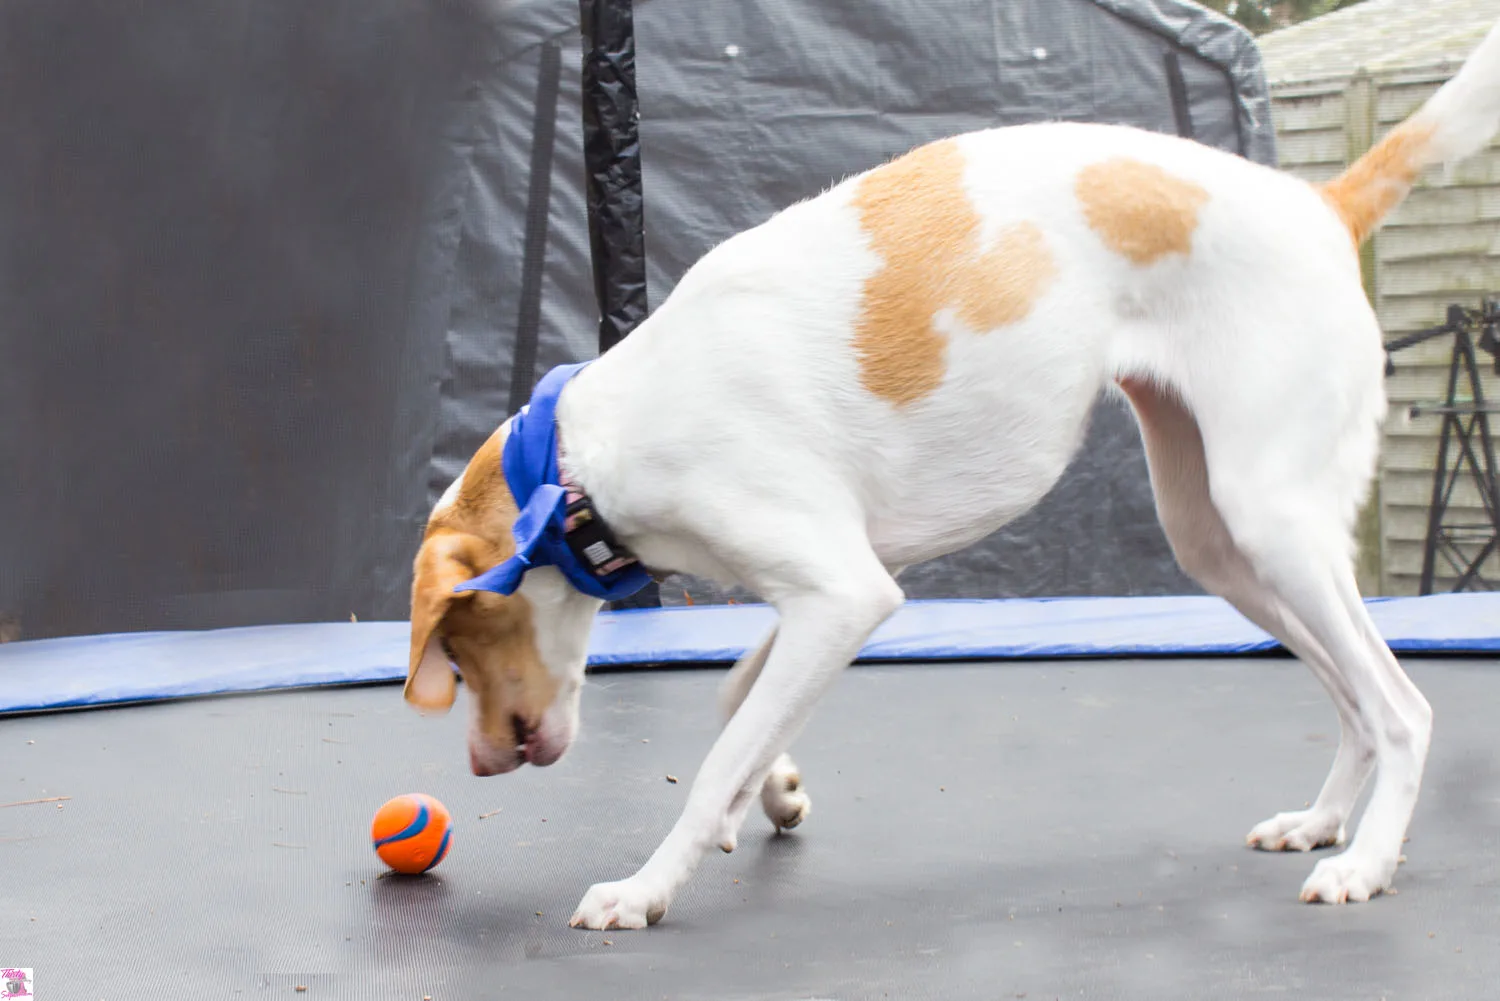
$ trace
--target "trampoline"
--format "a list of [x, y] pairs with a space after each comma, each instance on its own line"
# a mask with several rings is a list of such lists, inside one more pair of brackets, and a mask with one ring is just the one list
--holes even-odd
[[[1136, 424], [1122, 407], [1102, 401], [1069, 474], [1036, 510], [980, 544], [905, 573], [908, 603], [825, 698], [794, 750], [815, 805], [806, 825], [780, 835], [753, 809], [734, 854], [709, 856], [659, 925], [641, 932], [572, 931], [566, 921], [590, 884], [632, 873], [671, 827], [718, 726], [716, 688], [727, 665], [764, 634], [771, 613], [703, 581], [675, 577], [640, 608], [606, 612], [596, 625], [580, 740], [558, 765], [482, 780], [469, 774], [464, 712], [424, 719], [403, 702], [411, 557], [432, 504], [545, 369], [608, 351], [710, 247], [786, 205], [921, 143], [976, 127], [1058, 118], [1118, 122], [1193, 138], [1268, 165], [1277, 159], [1264, 72], [1249, 34], [1189, 0], [877, 0], [827, 5], [760, 0], [518, 0], [497, 4], [237, 0], [134, 6], [87, 0], [6, 6], [0, 122], [15, 144], [0, 225], [15, 262], [0, 340], [0, 496], [0, 969], [32, 969], [37, 999], [298, 997], [360, 1001], [870, 999], [1410, 999], [1487, 997], [1500, 974], [1499, 600], [1474, 594], [1371, 601], [1373, 618], [1436, 709], [1437, 730], [1397, 894], [1360, 907], [1308, 907], [1296, 895], [1314, 860], [1245, 849], [1250, 826], [1315, 794], [1337, 743], [1336, 714], [1310, 674], [1216, 598], [1192, 597], [1159, 528]], [[434, 794], [454, 813], [453, 850], [423, 877], [387, 876], [367, 837], [375, 808], [404, 791]]]
[[[715, 692], [723, 667], [766, 610], [748, 607], [607, 613], [599, 630], [580, 741], [558, 765], [482, 780], [468, 774], [462, 710], [438, 719], [414, 714], [387, 680], [402, 673], [404, 623], [302, 626], [39, 641], [0, 646], [0, 688], [13, 712], [0, 720], [5, 802], [43, 801], [0, 808], [0, 866], [7, 876], [0, 962], [33, 967], [44, 997], [120, 997], [142, 987], [179, 997], [736, 999], [741, 998], [1414, 998], [1483, 996], [1500, 972], [1500, 756], [1494, 741], [1494, 706], [1500, 703], [1500, 600], [1489, 594], [1375, 601], [1380, 625], [1437, 711], [1438, 731], [1397, 894], [1355, 907], [1307, 906], [1295, 896], [1314, 859], [1244, 849], [1249, 826], [1317, 790], [1337, 739], [1336, 716], [1310, 673], [1207, 598], [910, 604], [897, 614], [821, 706], [796, 748], [815, 806], [806, 825], [780, 837], [754, 812], [735, 854], [710, 856], [661, 924], [643, 932], [571, 931], [565, 922], [588, 884], [632, 872], [671, 825], [716, 730]], [[439, 869], [421, 878], [386, 876], [366, 837], [370, 815], [387, 797], [406, 790], [434, 793], [455, 813], [455, 847]], [[85, 686], [113, 705], [71, 712]], [[994, 644], [985, 621], [1019, 638], [1010, 648]], [[94, 684], [106, 665], [123, 684], [111, 693]]]

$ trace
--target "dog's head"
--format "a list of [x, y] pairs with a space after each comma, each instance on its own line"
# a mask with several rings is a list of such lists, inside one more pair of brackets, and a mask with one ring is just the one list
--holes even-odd
[[591, 620], [602, 603], [575, 590], [555, 568], [541, 567], [528, 571], [518, 591], [508, 596], [485, 591], [454, 592], [455, 587], [504, 561], [514, 553], [512, 527], [518, 512], [501, 470], [500, 456], [507, 428], [500, 429], [480, 448], [460, 479], [434, 509], [416, 559], [412, 595], [410, 660], [404, 698], [425, 712], [450, 710], [456, 695], [455, 664], [470, 693], [469, 747], [472, 771], [479, 776], [511, 772], [524, 762], [547, 766], [560, 758], [575, 738]]

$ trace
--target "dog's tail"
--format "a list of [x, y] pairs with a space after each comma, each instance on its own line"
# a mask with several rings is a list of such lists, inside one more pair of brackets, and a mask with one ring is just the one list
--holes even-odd
[[1491, 29], [1456, 74], [1415, 113], [1389, 133], [1342, 174], [1322, 187], [1322, 193], [1343, 221], [1357, 244], [1362, 243], [1406, 196], [1422, 170], [1430, 166], [1458, 161], [1482, 149], [1500, 129], [1500, 23]]

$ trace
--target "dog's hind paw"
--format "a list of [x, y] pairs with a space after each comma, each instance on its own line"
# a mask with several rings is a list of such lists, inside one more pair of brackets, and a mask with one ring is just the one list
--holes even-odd
[[763, 810], [779, 832], [797, 827], [806, 819], [811, 809], [811, 799], [803, 787], [799, 772], [790, 759], [783, 756], [772, 770], [762, 787], [761, 796]]
[[1332, 811], [1308, 810], [1281, 813], [1255, 826], [1245, 839], [1248, 846], [1267, 851], [1307, 851], [1321, 847], [1342, 844], [1345, 838], [1344, 825]]
[[639, 929], [658, 922], [666, 913], [668, 901], [653, 889], [633, 878], [617, 882], [596, 884], [588, 890], [569, 922], [570, 927], [599, 930], [612, 929]]
[[1338, 904], [1367, 901], [1388, 889], [1396, 867], [1394, 862], [1389, 864], [1363, 857], [1354, 857], [1354, 852], [1350, 851], [1320, 861], [1304, 884], [1300, 894], [1300, 900], [1310, 903], [1322, 902]]

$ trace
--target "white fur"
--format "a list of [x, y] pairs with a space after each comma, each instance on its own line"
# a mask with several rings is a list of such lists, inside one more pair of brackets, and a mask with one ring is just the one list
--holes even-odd
[[1413, 117], [1417, 121], [1434, 126], [1435, 131], [1424, 166], [1453, 162], [1472, 155], [1484, 147], [1500, 128], [1500, 24], [1490, 30], [1461, 68]]
[[[1432, 713], [1376, 633], [1355, 590], [1350, 529], [1374, 468], [1385, 406], [1380, 330], [1365, 298], [1348, 232], [1313, 188], [1280, 173], [1181, 139], [1112, 126], [1045, 123], [960, 136], [967, 192], [989, 235], [1018, 220], [1036, 221], [1056, 259], [1057, 278], [1025, 319], [991, 331], [966, 330], [950, 310], [935, 320], [949, 338], [944, 382], [929, 397], [900, 409], [864, 390], [852, 337], [865, 283], [881, 266], [851, 204], [854, 178], [723, 243], [692, 268], [657, 313], [565, 389], [558, 411], [568, 467], [626, 543], [654, 567], [701, 574], [753, 589], [779, 611], [778, 631], [734, 669], [724, 688], [725, 727], [695, 779], [683, 815], [649, 861], [628, 880], [591, 887], [572, 920], [585, 927], [639, 927], [660, 918], [708, 848], [730, 849], [756, 792], [778, 827], [800, 823], [810, 806], [787, 750], [819, 695], [902, 599], [893, 571], [973, 543], [1029, 508], [1053, 486], [1081, 441], [1092, 402], [1122, 379], [1141, 418], [1162, 522], [1185, 570], [1290, 646], [1325, 684], [1339, 712], [1344, 736], [1324, 789], [1310, 810], [1272, 817], [1249, 835], [1259, 847], [1301, 849], [1341, 839], [1359, 792], [1376, 771], [1375, 793], [1349, 850], [1321, 862], [1302, 889], [1305, 899], [1363, 900], [1389, 886], [1420, 783]], [[1190, 252], [1140, 267], [1108, 249], [1088, 226], [1073, 189], [1081, 167], [1122, 156], [1157, 165], [1208, 190]], [[1500, 44], [1492, 32], [1471, 64], [1418, 115], [1435, 127], [1437, 157], [1475, 150], [1500, 122]], [[559, 676], [581, 681], [590, 607], [570, 599], [558, 581], [538, 570], [522, 588], [535, 607], [546, 660]], [[576, 688], [558, 726], [575, 727]]]
[[538, 723], [535, 739], [539, 757], [532, 758], [534, 764], [549, 764], [563, 754], [576, 736], [579, 726], [579, 706], [586, 665], [591, 622], [603, 603], [574, 589], [555, 567], [540, 567], [525, 573], [518, 591], [532, 606], [537, 652], [549, 673], [557, 682], [557, 695]]
[[462, 488], [467, 470], [467, 466], [446, 488], [433, 508], [432, 514], [436, 515], [452, 507], [456, 501]]

